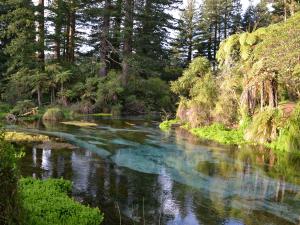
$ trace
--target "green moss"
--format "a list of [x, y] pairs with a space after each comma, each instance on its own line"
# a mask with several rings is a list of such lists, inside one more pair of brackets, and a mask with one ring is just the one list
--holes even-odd
[[70, 181], [59, 179], [38, 180], [31, 178], [22, 178], [19, 183], [20, 193], [24, 215], [24, 224], [29, 225], [88, 225], [99, 225], [103, 220], [103, 215], [98, 208], [91, 208], [87, 206], [84, 206], [70, 198], [68, 195], [71, 191], [72, 187]]
[[199, 127], [201, 128], [195, 128], [189, 129], [190, 132], [198, 137], [203, 138], [210, 140], [216, 141], [223, 144], [245, 144], [246, 142], [243, 137], [244, 135], [243, 130], [239, 129], [229, 129], [224, 126], [224, 125], [216, 123], [209, 126]]
[[180, 120], [176, 119], [172, 119], [174, 120], [170, 120], [162, 121], [164, 122], [160, 123], [159, 128], [164, 131], [167, 131], [171, 129], [172, 125], [176, 124], [180, 122]]

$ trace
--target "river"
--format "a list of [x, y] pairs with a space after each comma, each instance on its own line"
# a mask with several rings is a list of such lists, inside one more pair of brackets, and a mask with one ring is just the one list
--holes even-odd
[[86, 118], [98, 124], [96, 127], [82, 128], [69, 125], [57, 124], [24, 124], [9, 128], [13, 129], [45, 134], [61, 138], [79, 148], [73, 149], [52, 149], [48, 147], [39, 148], [33, 144], [24, 146], [26, 155], [21, 162], [21, 175], [26, 176], [31, 176], [39, 178], [62, 177], [73, 182], [73, 197], [82, 203], [99, 207], [105, 215], [104, 225], [134, 224], [189, 225], [198, 225], [202, 224], [211, 225], [255, 225], [279, 225], [300, 224], [300, 157], [296, 154], [275, 154], [269, 150], [252, 146], [235, 147], [223, 146], [199, 140], [185, 131], [179, 128], [168, 133], [160, 131], [157, 122], [137, 119]]

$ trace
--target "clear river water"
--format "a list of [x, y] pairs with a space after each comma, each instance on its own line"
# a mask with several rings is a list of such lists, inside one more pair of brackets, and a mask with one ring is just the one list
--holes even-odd
[[73, 149], [52, 149], [46, 146], [25, 145], [26, 156], [21, 160], [21, 172], [23, 176], [33, 176], [38, 178], [61, 177], [73, 181], [73, 197], [84, 204], [99, 207], [105, 215], [104, 225], [134, 224], [157, 225], [255, 225], [281, 225], [300, 224], [300, 154], [276, 154], [264, 148], [251, 146], [235, 147], [223, 146], [199, 140], [180, 128], [167, 133], [159, 130], [157, 122], [126, 118], [120, 119], [100, 118], [85, 118], [90, 121], [96, 122], [98, 126], [94, 127], [82, 128], [69, 125], [57, 124], [25, 124], [9, 127], [13, 129], [45, 134], [61, 138], [79, 148]]

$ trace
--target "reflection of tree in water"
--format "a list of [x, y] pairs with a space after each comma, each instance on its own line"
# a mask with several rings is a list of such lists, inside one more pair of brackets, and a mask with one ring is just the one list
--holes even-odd
[[[203, 151], [199, 149], [199, 143], [192, 139], [192, 143], [188, 143], [188, 135], [182, 136], [182, 132], [176, 131], [176, 140], [178, 145], [184, 146], [184, 153], [189, 162], [196, 162], [195, 167], [198, 172], [206, 175], [211, 178], [216, 178], [205, 183], [205, 188], [211, 191], [211, 196], [205, 202], [209, 205], [220, 213], [220, 218], [230, 218], [231, 214], [240, 215], [235, 218], [247, 218], [248, 213], [270, 220], [264, 217], [260, 210], [265, 213], [270, 212], [276, 214], [270, 217], [273, 221], [280, 220], [275, 215], [280, 215], [282, 210], [286, 207], [285, 212], [292, 212], [284, 218], [295, 220], [296, 222], [297, 206], [288, 210], [290, 203], [288, 201], [295, 201], [295, 197], [299, 189], [296, 172], [297, 170], [290, 168], [295, 168], [295, 164], [288, 160], [284, 163], [281, 162], [282, 158], [286, 159], [287, 153], [284, 157], [276, 155], [271, 151], [261, 147], [243, 146], [241, 149], [233, 148], [224, 149], [229, 151], [223, 151], [214, 146], [208, 150]], [[255, 224], [253, 215], [252, 220], [248, 220], [248, 224]], [[248, 209], [244, 214], [238, 211], [242, 209]], [[282, 224], [288, 224], [288, 222], [282, 220]], [[195, 151], [201, 152], [198, 156]], [[279, 165], [285, 166], [279, 169]], [[288, 197], [284, 194], [288, 192]], [[214, 216], [218, 219], [218, 214]], [[275, 203], [280, 201], [280, 204]], [[288, 181], [292, 183], [285, 183]]]

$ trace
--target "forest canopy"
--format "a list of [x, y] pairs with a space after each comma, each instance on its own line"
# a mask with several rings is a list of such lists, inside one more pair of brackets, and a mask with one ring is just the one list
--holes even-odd
[[[206, 58], [214, 71], [225, 62], [217, 56], [220, 43], [231, 35], [245, 31], [250, 33], [257, 29], [293, 16], [298, 9], [298, 2], [293, 0], [285, 5], [275, 1], [272, 5], [273, 10], [269, 10], [269, 3], [262, 1], [256, 5], [251, 4], [243, 13], [241, 2], [237, 0], [225, 1], [204, 0], [200, 5], [193, 0], [188, 0], [183, 9], [181, 0], [105, 0], [101, 1], [89, 0], [59, 0], [47, 1], [41, 0], [33, 2], [29, 0], [5, 0], [0, 2], [0, 64], [1, 100], [14, 105], [30, 100], [34, 105], [42, 106], [50, 104], [68, 106], [81, 113], [89, 113], [93, 112], [141, 114], [156, 111], [174, 111], [176, 98], [170, 91], [168, 82], [177, 79], [192, 60], [196, 57], [201, 56]], [[250, 45], [243, 45], [243, 58], [249, 53]], [[175, 17], [174, 11], [180, 11], [180, 18]]]

